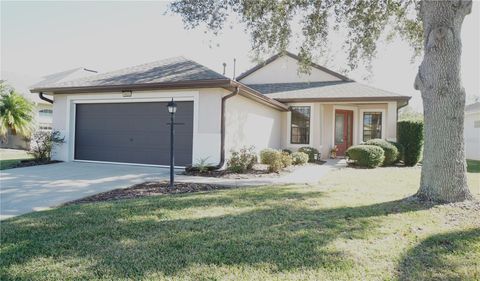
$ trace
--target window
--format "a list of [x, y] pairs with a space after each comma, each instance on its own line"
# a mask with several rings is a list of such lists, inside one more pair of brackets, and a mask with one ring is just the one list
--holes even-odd
[[310, 140], [310, 106], [291, 106], [291, 144], [309, 144]]
[[39, 111], [39, 115], [42, 116], [51, 116], [53, 112], [51, 109], [42, 109], [40, 110]]
[[365, 112], [363, 115], [363, 141], [367, 141], [371, 139], [380, 138], [382, 137], [382, 113], [380, 112]]

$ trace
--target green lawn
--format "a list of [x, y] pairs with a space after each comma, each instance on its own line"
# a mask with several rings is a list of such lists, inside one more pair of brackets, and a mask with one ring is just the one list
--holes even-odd
[[[153, 197], [115, 202], [78, 205], [25, 215], [0, 223], [0, 280], [275, 280], [480, 280], [480, 210], [458, 205], [426, 206], [410, 200], [401, 200], [417, 191], [420, 168], [379, 168], [374, 170], [360, 169], [345, 169], [330, 173], [319, 185], [279, 186], [245, 188], [190, 194]], [[476, 196], [480, 196], [480, 174], [469, 174], [469, 182]]]
[[476, 160], [467, 160], [467, 171], [470, 173], [480, 173], [480, 161]]
[[23, 150], [7, 149], [0, 149], [0, 170], [6, 169], [10, 168], [21, 161], [22, 160], [30, 159], [33, 157], [27, 153], [28, 152]]

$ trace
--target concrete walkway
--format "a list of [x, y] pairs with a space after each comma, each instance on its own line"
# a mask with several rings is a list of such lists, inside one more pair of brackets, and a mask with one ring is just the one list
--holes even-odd
[[246, 179], [229, 179], [194, 176], [176, 176], [177, 181], [203, 183], [208, 183], [229, 186], [248, 186], [282, 184], [313, 184], [318, 183], [321, 178], [330, 171], [338, 168], [346, 167], [346, 163], [344, 159], [328, 159], [326, 163], [322, 165], [308, 165], [296, 168], [293, 172], [277, 177], [262, 177]]

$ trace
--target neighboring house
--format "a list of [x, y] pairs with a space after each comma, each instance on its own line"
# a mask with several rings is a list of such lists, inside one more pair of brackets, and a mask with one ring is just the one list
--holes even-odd
[[[42, 77], [42, 80], [38, 83], [38, 79], [28, 78], [22, 75], [17, 75], [10, 73], [5, 74], [5, 79], [8, 84], [35, 104], [34, 127], [40, 130], [51, 130], [53, 122], [53, 105], [49, 102], [49, 98], [42, 99], [37, 95], [25, 94], [29, 92], [29, 87], [40, 87], [45, 84], [59, 83], [92, 75], [98, 72], [81, 67], [77, 68], [52, 74]], [[7, 133], [7, 141], [0, 141], [0, 147], [4, 148], [29, 149], [30, 145], [30, 141], [23, 136], [18, 134], [14, 135]], [[37, 82], [31, 82], [35, 79]]]
[[480, 102], [477, 102], [466, 106], [465, 111], [464, 134], [465, 136], [466, 157], [467, 159], [476, 160], [480, 160]]
[[194, 164], [201, 159], [208, 158], [208, 162], [222, 167], [231, 150], [253, 145], [257, 151], [268, 147], [295, 149], [304, 146], [310, 146], [320, 149], [323, 158], [328, 157], [328, 152], [335, 145], [339, 146], [339, 156], [350, 146], [372, 138], [396, 139], [397, 110], [408, 103], [409, 97], [373, 88], [356, 82], [342, 75], [315, 64], [309, 75], [297, 73], [297, 56], [288, 53], [284, 55], [277, 55], [239, 76], [236, 82], [193, 61], [180, 57], [137, 66], [67, 82], [47, 84], [31, 89], [32, 92], [54, 95], [53, 127], [65, 136], [67, 142], [56, 149], [55, 158], [64, 161], [91, 161], [163, 165], [169, 165], [169, 114], [165, 105], [173, 98], [177, 103], [176, 122], [182, 124], [176, 126], [176, 165], [181, 166]]

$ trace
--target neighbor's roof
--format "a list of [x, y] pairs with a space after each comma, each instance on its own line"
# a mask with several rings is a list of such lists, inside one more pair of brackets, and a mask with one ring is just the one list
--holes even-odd
[[307, 101], [317, 100], [328, 101], [335, 101], [344, 100], [353, 101], [396, 100], [407, 100], [411, 97], [379, 89], [352, 81], [332, 81], [328, 82], [312, 82], [290, 83], [260, 84], [252, 84], [248, 86], [264, 94], [269, 97], [282, 102]]
[[114, 86], [120, 86], [126, 88], [130, 86], [146, 85], [170, 83], [189, 82], [211, 80], [229, 80], [228, 78], [204, 66], [183, 57], [175, 57], [126, 68], [119, 70], [95, 75], [79, 79], [64, 82], [48, 84], [43, 84], [39, 87], [34, 87], [31, 92], [50, 91], [59, 91], [63, 88], [67, 89], [78, 88], [110, 88]]
[[82, 67], [72, 69], [68, 70], [51, 74], [43, 77], [44, 79], [39, 82], [34, 84], [29, 87], [32, 88], [39, 88], [52, 85], [59, 83], [65, 82], [70, 80], [74, 80], [93, 75], [97, 73], [97, 71], [89, 69]]
[[480, 102], [477, 102], [466, 106], [465, 108], [465, 112], [480, 112]]

